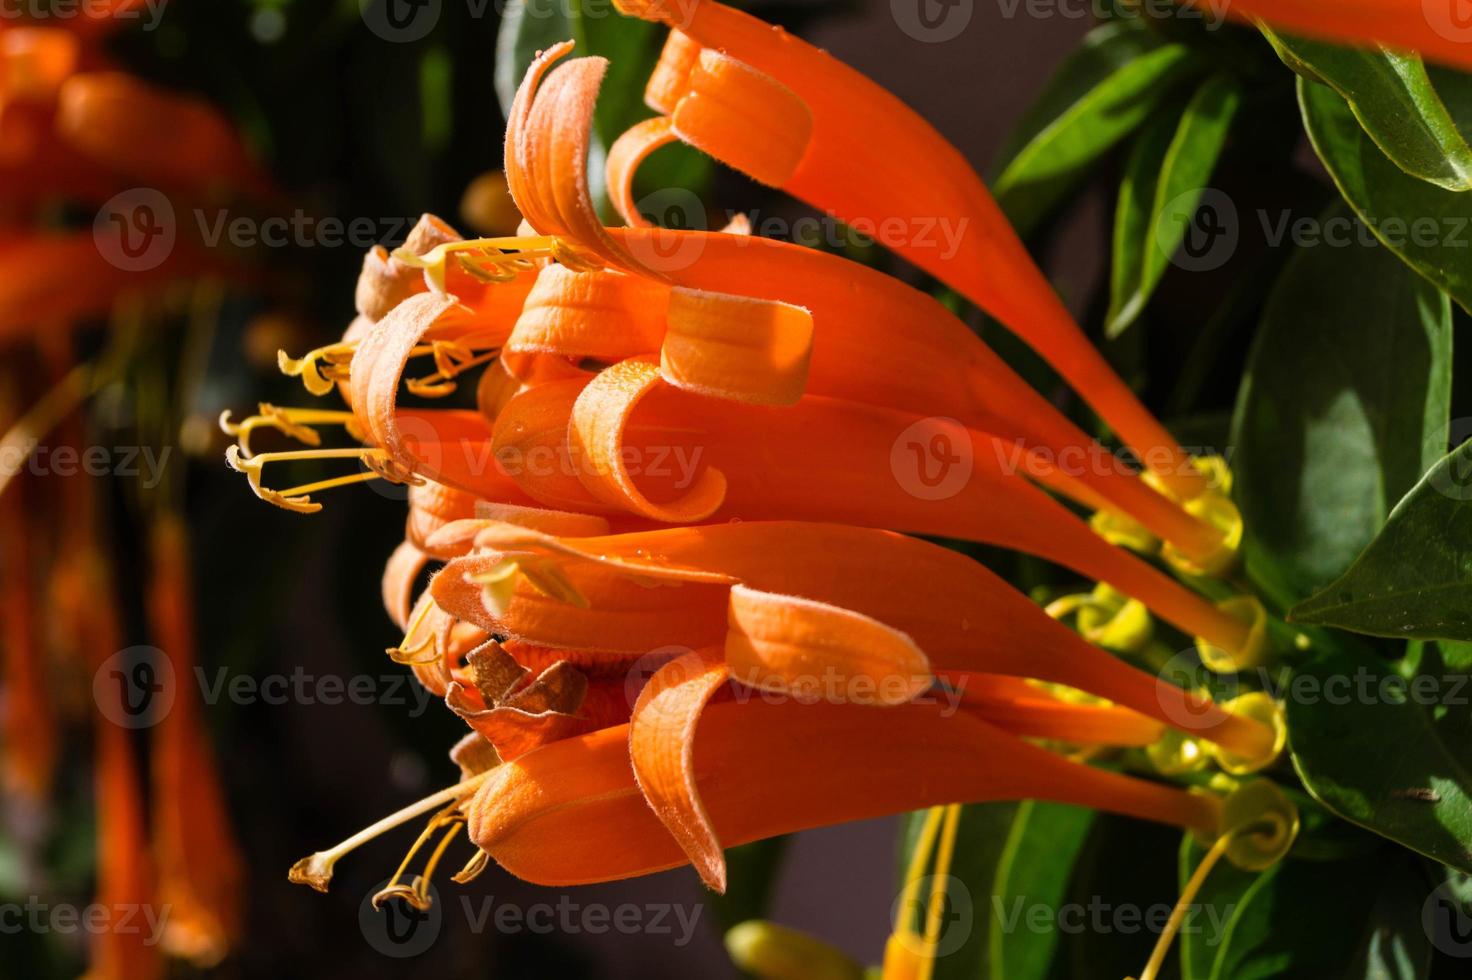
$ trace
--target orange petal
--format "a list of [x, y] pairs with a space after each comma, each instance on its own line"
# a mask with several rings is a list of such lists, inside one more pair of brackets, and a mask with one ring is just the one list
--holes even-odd
[[[553, 441], [562, 411], [577, 419], [568, 432], [575, 451], [572, 463], [589, 493], [579, 497], [565, 474], [524, 466], [511, 474], [530, 496], [577, 510], [617, 505], [643, 517], [688, 522], [706, 519], [832, 521], [964, 539], [1020, 550], [1064, 565], [1143, 601], [1164, 618], [1226, 650], [1244, 649], [1248, 627], [1148, 564], [1100, 539], [1077, 516], [1007, 469], [1007, 449], [986, 436], [934, 419], [924, 419], [833, 399], [806, 396], [795, 406], [777, 409], [699, 398], [659, 384], [652, 365], [626, 361], [583, 388], [580, 381], [542, 385], [511, 400], [497, 425], [498, 456], [511, 438], [532, 440], [536, 432]], [[655, 461], [674, 459], [693, 467], [696, 472], [655, 473]], [[676, 506], [647, 506], [653, 494], [682, 495]], [[644, 463], [637, 479], [625, 461]]]
[[807, 310], [789, 304], [677, 287], [670, 292], [667, 316], [668, 328], [660, 353], [660, 374], [671, 384], [704, 395], [770, 405], [791, 405], [804, 394], [814, 342], [813, 317]]
[[[240, 938], [243, 925], [242, 891], [244, 879], [243, 860], [229, 820], [223, 787], [215, 764], [195, 684], [181, 683], [171, 709], [156, 728], [152, 761], [154, 850], [158, 865], [158, 892], [161, 903], [171, 911], [162, 936], [164, 948], [172, 955], [206, 968], [219, 962]], [[149, 621], [155, 642], [166, 651], [178, 676], [191, 679], [195, 670], [193, 604], [187, 540], [183, 523], [166, 517], [155, 527], [152, 542], [153, 569], [149, 592]]]
[[162, 90], [123, 72], [97, 72], [71, 76], [60, 88], [56, 124], [58, 132], [81, 152], [133, 179], [203, 191], [222, 183], [265, 195], [268, 187], [250, 160], [231, 123], [207, 102]]
[[[1176, 444], [1085, 337], [1025, 249], [983, 183], [964, 157], [925, 121], [883, 88], [824, 52], [752, 16], [711, 0], [698, 0], [682, 10], [625, 0], [618, 5], [627, 13], [672, 24], [706, 49], [686, 78], [687, 92], [674, 104], [674, 130], [728, 163], [841, 219], [951, 285], [1006, 324], [1054, 366], [1183, 498], [1198, 496], [1206, 487]], [[933, 229], [939, 215], [946, 217], [955, 241], [921, 233], [921, 222]], [[811, 123], [794, 106], [806, 108]]]
[[403, 541], [393, 552], [386, 565], [381, 584], [384, 606], [393, 622], [402, 630], [407, 628], [413, 603], [413, 591], [415, 583], [429, 561], [429, 556], [410, 541]]
[[[626, 588], [641, 573], [655, 581], [693, 580], [696, 573], [725, 575], [759, 591], [801, 597], [849, 610], [906, 635], [930, 658], [931, 668], [949, 678], [968, 674], [966, 696], [998, 697], [995, 688], [975, 689], [975, 672], [1036, 678], [1084, 690], [1247, 754], [1258, 755], [1273, 739], [1267, 728], [1224, 711], [1127, 664], [1084, 640], [979, 562], [940, 546], [887, 531], [820, 523], [744, 522], [550, 542], [512, 528], [485, 532], [484, 543], [492, 548], [553, 553], [607, 570], [606, 578], [570, 562], [561, 567], [589, 600], [587, 609], [555, 603], [513, 608], [507, 622], [532, 641], [601, 636], [632, 653], [674, 641], [699, 648], [740, 628], [719, 617], [707, 590]], [[623, 603], [630, 599], [641, 616], [628, 618]], [[667, 623], [678, 623], [675, 640]], [[745, 679], [733, 657], [736, 678]]]
[[724, 649], [731, 676], [744, 686], [770, 691], [787, 692], [800, 699], [822, 696], [823, 685], [834, 679], [848, 686], [854, 679], [863, 679], [874, 693], [870, 703], [890, 705], [905, 703], [931, 686], [932, 677], [927, 657], [909, 636], [864, 614], [815, 600], [764, 592], [739, 584], [730, 591], [729, 626]]
[[730, 674], [718, 650], [706, 649], [685, 654], [660, 668], [640, 693], [628, 729], [628, 746], [634, 776], [650, 807], [687, 855], [707, 886], [722, 894], [726, 886], [726, 869], [723, 850], [699, 795], [693, 761], [695, 731], [702, 712], [714, 694], [724, 686]]
[[591, 358], [608, 362], [658, 352], [665, 330], [665, 308], [669, 294], [667, 288], [645, 279], [611, 271], [575, 272], [557, 264], [543, 270], [531, 291], [505, 349], [512, 353], [549, 353], [574, 359]]
[[[1024, 742], [966, 713], [945, 717], [935, 705], [909, 704], [882, 710], [862, 706], [752, 702], [711, 704], [700, 717], [693, 758], [696, 785], [717, 838], [727, 846], [825, 825], [892, 814], [944, 803], [1030, 798], [1072, 803], [1209, 832], [1216, 830], [1219, 806], [1215, 799], [1080, 765]], [[551, 744], [497, 769], [467, 806], [469, 837], [513, 874], [548, 886], [615, 880], [679, 866], [689, 859], [643, 799], [629, 763], [626, 726]]]
[[568, 430], [568, 444], [579, 464], [577, 474], [585, 487], [606, 504], [621, 507], [632, 513], [656, 521], [682, 523], [703, 520], [719, 509], [725, 496], [726, 478], [717, 468], [702, 468], [691, 487], [679, 489], [679, 495], [663, 502], [655, 502], [641, 490], [630, 473], [623, 452], [625, 427], [638, 404], [661, 380], [659, 370], [648, 362], [629, 360], [605, 370], [583, 389], [574, 404]]
[[606, 180], [609, 200], [626, 223], [632, 227], [649, 227], [649, 222], [643, 218], [633, 197], [633, 177], [640, 165], [656, 150], [677, 141], [669, 119], [658, 116], [636, 124], [620, 136], [609, 149], [606, 164]]

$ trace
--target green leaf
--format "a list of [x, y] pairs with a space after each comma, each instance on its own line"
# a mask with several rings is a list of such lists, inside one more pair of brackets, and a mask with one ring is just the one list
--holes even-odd
[[[1366, 134], [1403, 172], [1451, 191], [1472, 190], [1472, 151], [1419, 56], [1392, 52], [1381, 49], [1344, 47], [1277, 34], [1264, 27], [1262, 31], [1285, 63], [1305, 79], [1330, 86], [1344, 98]], [[1464, 86], [1451, 91], [1462, 96], [1472, 95]]]
[[[1373, 239], [1355, 235], [1346, 245], [1297, 248], [1268, 299], [1237, 398], [1232, 435], [1235, 496], [1245, 522], [1244, 554], [1250, 576], [1284, 605], [1299, 601], [1342, 574], [1383, 525], [1389, 511], [1441, 453], [1450, 414], [1452, 336], [1451, 309], [1445, 296], [1413, 273]], [[1322, 224], [1353, 219], [1338, 202], [1319, 218]]]
[[1196, 91], [1168, 138], [1161, 123], [1149, 125], [1136, 143], [1121, 188], [1116, 215], [1110, 306], [1106, 321], [1106, 335], [1115, 338], [1139, 316], [1165, 271], [1201, 201], [1202, 195], [1224, 146], [1232, 122], [1241, 103], [1241, 89], [1231, 77], [1220, 73], [1208, 79]]
[[1465, 707], [1466, 685], [1438, 674], [1422, 675], [1433, 682], [1426, 688], [1416, 679], [1401, 678], [1375, 657], [1332, 651], [1307, 664], [1293, 677], [1287, 712], [1293, 763], [1305, 786], [1316, 799], [1343, 818], [1462, 871], [1472, 869], [1472, 717]]
[[1393, 510], [1385, 526], [1343, 576], [1289, 612], [1291, 619], [1305, 623], [1334, 626], [1371, 635], [1462, 641], [1472, 640], [1472, 554], [1467, 547], [1472, 538], [1472, 442], [1467, 442], [1439, 461]]
[[1094, 811], [1077, 807], [1028, 801], [1020, 805], [998, 865], [992, 895], [992, 937], [990, 945], [990, 977], [1011, 980], [1043, 980], [1049, 975], [1060, 936], [1055, 922], [1039, 929], [1030, 916], [1037, 909], [1058, 910], [1064, 901], [1076, 861], [1093, 824]]
[[1197, 70], [1189, 49], [1177, 44], [1160, 45], [1135, 22], [1119, 21], [1095, 29], [1086, 36], [1080, 49], [1066, 60], [1022, 121], [1003, 154], [1006, 165], [992, 187], [999, 203], [1020, 234], [1027, 235], [1087, 174], [1089, 165], [1145, 121], [1176, 84]]
[[[1411, 860], [1319, 862], [1289, 859], [1261, 873], [1247, 873], [1222, 862], [1211, 870], [1180, 932], [1182, 980], [1250, 980], [1287, 977], [1314, 980], [1323, 977], [1412, 980], [1426, 974], [1399, 972], [1398, 967], [1428, 960], [1430, 949], [1418, 916], [1427, 889]], [[1205, 852], [1187, 836], [1180, 850], [1180, 877], [1183, 888]]]
[[[1378, 239], [1416, 271], [1447, 292], [1464, 309], [1472, 310], [1472, 194], [1451, 192], [1408, 175], [1383, 154], [1360, 126], [1344, 99], [1331, 88], [1299, 78], [1298, 85], [1300, 105], [1310, 140], [1344, 198]], [[1449, 85], [1466, 86], [1472, 92], [1472, 77], [1458, 75], [1455, 82], [1440, 83], [1445, 90]]]
[[497, 39], [494, 75], [494, 87], [504, 115], [508, 115], [517, 90], [529, 66], [539, 51], [565, 40], [573, 40], [579, 50], [585, 48], [580, 0], [508, 0], [504, 10]]

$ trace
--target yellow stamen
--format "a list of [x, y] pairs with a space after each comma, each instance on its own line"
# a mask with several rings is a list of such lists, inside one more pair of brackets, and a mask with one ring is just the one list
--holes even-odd
[[[420, 911], [428, 910], [433, 904], [428, 890], [433, 874], [449, 844], [464, 825], [464, 817], [459, 811], [460, 801], [456, 800], [433, 817], [411, 847], [387, 885], [371, 898], [374, 909], [380, 909], [385, 902], [393, 898], [401, 898]], [[407, 886], [399, 881], [418, 852], [440, 828], [448, 828], [426, 862], [424, 872], [413, 877]]]
[[925, 952], [917, 980], [931, 980], [935, 966], [935, 959], [938, 951], [947, 895], [948, 874], [954, 855], [961, 811], [960, 805], [954, 804], [945, 807], [944, 826], [941, 835], [936, 865], [931, 880], [931, 889], [927, 910], [924, 938]]
[[299, 359], [290, 358], [283, 349], [278, 351], [278, 367], [283, 374], [292, 377], [299, 377], [309, 392], [320, 397], [330, 393], [338, 382], [345, 381], [349, 379], [349, 366], [356, 348], [356, 342], [339, 342], [312, 350]]
[[915, 908], [918, 898], [918, 891], [947, 810], [945, 806], [936, 806], [928, 811], [907, 867], [896, 915], [896, 922], [885, 948], [883, 971], [884, 977], [899, 977], [918, 976], [921, 965], [917, 963], [923, 949], [921, 937], [915, 932], [911, 924], [911, 909]]
[[492, 769], [479, 774], [414, 803], [378, 821], [332, 848], [315, 853], [297, 862], [289, 871], [288, 878], [292, 883], [308, 885], [318, 891], [326, 892], [337, 861], [362, 845], [418, 817], [444, 807], [448, 804], [458, 805], [475, 792], [494, 770]]
[[465, 884], [475, 880], [489, 866], [489, 856], [486, 852], [477, 850], [476, 854], [457, 872], [450, 879], [457, 884]]
[[[238, 472], [246, 474], [253, 491], [260, 499], [297, 513], [314, 513], [321, 510], [321, 505], [312, 501], [308, 495], [313, 492], [383, 478], [395, 483], [412, 482], [412, 474], [399, 473], [385, 451], [375, 448], [316, 449], [305, 451], [266, 453], [245, 457], [235, 445], [226, 450], [227, 463]], [[318, 459], [355, 459], [370, 467], [371, 471], [314, 482], [279, 491], [266, 488], [261, 483], [264, 466], [273, 462], [313, 460]]]
[[[433, 635], [428, 636], [421, 643], [410, 645], [412, 640], [435, 605], [432, 601], [424, 601], [408, 627], [404, 637], [399, 645], [386, 651], [392, 660], [396, 663], [413, 666], [431, 663], [438, 657]], [[428, 650], [428, 654], [423, 653]]]
[[249, 445], [250, 437], [255, 430], [265, 428], [274, 429], [299, 442], [315, 447], [321, 444], [321, 437], [312, 426], [317, 425], [343, 425], [354, 438], [362, 438], [356, 418], [350, 411], [297, 408], [284, 408], [262, 402], [258, 406], [258, 413], [237, 422], [232, 421], [230, 409], [223, 411], [218, 421], [223, 432], [237, 438], [241, 453], [246, 459], [253, 455]]
[[433, 374], [406, 381], [407, 391], [422, 397], [438, 398], [451, 394], [457, 389], [453, 379], [467, 370], [493, 361], [500, 353], [495, 349], [476, 354], [460, 344], [448, 341], [433, 341], [428, 349], [434, 358], [436, 370]]
[[523, 270], [535, 267], [534, 259], [553, 258], [560, 250], [555, 238], [544, 236], [488, 238], [443, 243], [420, 256], [402, 247], [391, 252], [392, 258], [404, 265], [423, 270], [426, 283], [435, 293], [446, 294], [447, 263], [453, 257], [460, 268], [482, 282], [501, 282], [513, 280]]

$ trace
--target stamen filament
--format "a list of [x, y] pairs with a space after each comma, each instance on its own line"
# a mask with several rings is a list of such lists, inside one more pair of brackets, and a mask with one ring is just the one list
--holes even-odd
[[[259, 498], [288, 510], [301, 513], [316, 513], [322, 507], [305, 495], [312, 491], [382, 478], [393, 480], [393, 475], [384, 467], [372, 466], [374, 462], [387, 463], [389, 458], [385, 451], [374, 447], [306, 450], [302, 451], [266, 453], [245, 457], [237, 447], [233, 446], [227, 450], [227, 463], [235, 470], [246, 474], [252, 489]], [[272, 462], [314, 460], [318, 459], [356, 459], [373, 468], [372, 473], [363, 473], [311, 483], [281, 491], [265, 488], [261, 482], [265, 465]]]
[[[434, 644], [433, 636], [418, 644], [410, 646], [411, 641], [434, 606], [433, 601], [425, 601], [410, 623], [403, 639], [399, 645], [386, 651], [392, 660], [396, 663], [413, 666], [432, 662], [439, 654], [433, 650]], [[428, 648], [432, 651], [428, 657], [419, 656], [420, 652]]]
[[462, 269], [481, 281], [507, 281], [516, 276], [520, 270], [531, 267], [533, 259], [552, 258], [557, 252], [557, 240], [549, 236], [532, 236], [528, 237], [488, 238], [442, 243], [421, 256], [403, 247], [390, 253], [394, 259], [407, 266], [424, 270], [426, 284], [437, 293], [446, 293], [447, 262], [453, 254]]
[[[432, 905], [428, 893], [428, 885], [431, 876], [449, 842], [464, 823], [458, 814], [459, 801], [455, 801], [435, 815], [420, 833], [386, 886], [373, 896], [372, 903], [376, 909], [390, 898], [399, 897], [404, 899], [417, 909], [426, 910]], [[447, 825], [450, 827], [426, 864], [424, 873], [416, 876], [407, 887], [399, 883], [416, 855], [440, 827]]]
[[1138, 980], [1156, 980], [1175, 936], [1182, 925], [1191, 903], [1204, 884], [1211, 870], [1226, 853], [1234, 837], [1248, 827], [1244, 827], [1221, 835], [1209, 850], [1193, 873], [1174, 908], [1153, 950], [1150, 958]]
[[348, 853], [386, 833], [418, 817], [444, 807], [451, 802], [457, 804], [475, 792], [495, 770], [490, 769], [420, 800], [385, 817], [329, 849], [315, 853], [299, 861], [291, 868], [288, 877], [292, 883], [306, 884], [318, 891], [327, 892], [335, 863]]
[[278, 368], [284, 375], [300, 378], [307, 389], [312, 395], [323, 396], [332, 391], [335, 383], [349, 379], [348, 366], [356, 349], [357, 341], [345, 341], [310, 350], [300, 360], [289, 357], [284, 350], [278, 350]]
[[253, 455], [249, 445], [250, 437], [255, 430], [262, 428], [274, 429], [295, 440], [314, 447], [320, 445], [320, 435], [310, 426], [317, 425], [344, 425], [354, 437], [359, 435], [356, 416], [350, 411], [307, 408], [283, 408], [264, 402], [258, 404], [258, 414], [248, 417], [237, 423], [232, 421], [230, 409], [223, 411], [218, 421], [223, 432], [237, 438], [242, 454], [248, 458]]
[[434, 354], [437, 370], [432, 374], [406, 381], [407, 390], [422, 397], [442, 397], [452, 393], [457, 389], [452, 380], [469, 369], [491, 362], [499, 356], [499, 350], [495, 349], [476, 355], [457, 344], [436, 341], [430, 352]]
[[961, 806], [953, 803], [945, 808], [944, 821], [935, 868], [931, 880], [931, 889], [927, 907], [924, 936], [924, 954], [917, 980], [931, 980], [935, 967], [935, 959], [938, 951], [947, 893], [948, 874], [954, 855], [959, 825]]

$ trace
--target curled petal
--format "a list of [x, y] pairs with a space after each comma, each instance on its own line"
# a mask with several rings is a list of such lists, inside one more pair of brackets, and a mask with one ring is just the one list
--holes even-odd
[[763, 592], [739, 584], [731, 589], [725, 655], [733, 678], [746, 686], [815, 697], [829, 680], [837, 680], [848, 690], [857, 677], [867, 682], [873, 704], [902, 704], [929, 688], [933, 679], [927, 657], [909, 636], [868, 616], [815, 600]]
[[413, 587], [419, 576], [428, 564], [429, 556], [409, 541], [400, 544], [391, 555], [382, 577], [382, 594], [385, 608], [393, 622], [402, 630], [407, 629], [413, 602]]
[[670, 120], [662, 115], [636, 124], [619, 137], [609, 150], [606, 165], [606, 174], [608, 197], [627, 225], [634, 227], [649, 227], [649, 222], [644, 219], [633, 198], [633, 181], [635, 172], [655, 150], [677, 141]]
[[662, 382], [659, 370], [652, 363], [630, 360], [607, 369], [583, 389], [574, 404], [568, 430], [568, 445], [580, 463], [577, 475], [587, 489], [606, 504], [618, 506], [645, 518], [670, 523], [688, 523], [703, 520], [719, 509], [725, 497], [726, 477], [712, 466], [701, 469], [688, 489], [678, 488], [678, 496], [664, 502], [653, 501], [639, 488], [625, 461], [623, 437], [631, 415], [644, 396]]
[[792, 405], [804, 395], [814, 342], [813, 317], [809, 311], [789, 304], [677, 287], [670, 292], [667, 318], [668, 328], [661, 351], [660, 375], [669, 383], [704, 395], [770, 405]]
[[693, 759], [695, 732], [701, 714], [712, 697], [725, 685], [730, 674], [718, 650], [706, 649], [682, 655], [659, 669], [640, 693], [629, 726], [629, 751], [635, 778], [651, 808], [688, 856], [707, 886], [723, 894], [726, 886], [726, 868], [722, 848], [701, 799], [696, 782]]

